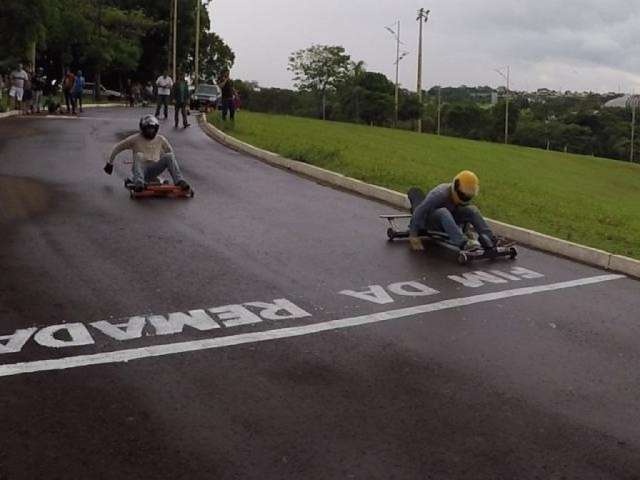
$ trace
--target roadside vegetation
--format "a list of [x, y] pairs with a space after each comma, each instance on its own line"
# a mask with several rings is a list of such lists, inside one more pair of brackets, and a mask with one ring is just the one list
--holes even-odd
[[[364, 61], [354, 61], [342, 46], [314, 45], [309, 48], [293, 52], [289, 59], [289, 69], [292, 73], [296, 90], [260, 87], [257, 83], [236, 80], [235, 85], [245, 108], [255, 112], [282, 114], [418, 131], [418, 120], [422, 121], [422, 132], [501, 143], [505, 140], [506, 109], [505, 100], [509, 99], [508, 143], [564, 152], [591, 155], [620, 160], [631, 160], [631, 131], [632, 111], [628, 108], [605, 106], [609, 100], [621, 96], [613, 92], [602, 94], [591, 92], [553, 91], [543, 88], [534, 92], [508, 91], [504, 86], [494, 89], [488, 86], [433, 87], [423, 92], [422, 103], [416, 93], [399, 87], [397, 108], [395, 104], [395, 84], [382, 73], [367, 71]], [[634, 148], [635, 152], [640, 152], [640, 139], [636, 138]]]
[[[360, 180], [404, 192], [413, 185], [428, 189], [440, 183], [448, 181], [461, 169], [472, 169], [481, 178], [481, 193], [477, 203], [488, 217], [615, 253], [640, 259], [640, 219], [637, 213], [640, 202], [640, 165], [594, 157], [417, 133], [385, 128], [243, 111], [238, 114], [235, 124], [222, 124], [217, 112], [209, 114], [209, 121], [240, 140], [294, 159], [335, 171]], [[381, 224], [381, 239], [384, 234]]]

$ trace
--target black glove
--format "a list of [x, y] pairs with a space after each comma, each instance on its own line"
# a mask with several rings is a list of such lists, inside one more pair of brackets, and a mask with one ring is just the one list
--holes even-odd
[[111, 175], [113, 171], [113, 164], [109, 163], [107, 163], [104, 168], [105, 173], [106, 173], [109, 175]]

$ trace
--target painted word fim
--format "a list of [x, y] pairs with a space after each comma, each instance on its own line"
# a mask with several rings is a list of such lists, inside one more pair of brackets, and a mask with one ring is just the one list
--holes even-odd
[[505, 284], [509, 282], [517, 282], [526, 279], [534, 279], [543, 278], [544, 275], [528, 269], [520, 267], [512, 268], [508, 273], [497, 270], [492, 270], [488, 272], [482, 271], [476, 271], [459, 275], [450, 275], [448, 278], [467, 287], [474, 288], [478, 288], [488, 284]]
[[[138, 339], [145, 335], [170, 335], [181, 334], [186, 326], [202, 331], [260, 323], [264, 321], [279, 321], [309, 317], [312, 315], [285, 299], [277, 299], [270, 303], [255, 302], [204, 309], [191, 310], [186, 313], [180, 312], [171, 313], [166, 316], [160, 315], [138, 316], [131, 317], [123, 322], [100, 321], [91, 323], [91, 327], [112, 339], [123, 341]], [[33, 337], [34, 342], [47, 348], [63, 348], [84, 346], [96, 344], [89, 327], [82, 323], [69, 323], [49, 326], [39, 329], [34, 327], [16, 330], [12, 335], [0, 336], [0, 354], [20, 352], [27, 342]]]
[[[439, 291], [417, 281], [391, 283], [386, 288], [380, 285], [371, 285], [362, 290], [342, 290], [339, 294], [382, 305], [396, 302], [393, 297], [426, 297], [439, 294]], [[476, 271], [459, 275], [451, 275], [446, 277], [467, 287], [474, 288], [482, 287], [487, 284], [502, 284], [521, 281], [527, 279], [534, 279], [543, 278], [544, 275], [525, 268], [519, 267], [504, 272], [498, 270], [484, 271]]]

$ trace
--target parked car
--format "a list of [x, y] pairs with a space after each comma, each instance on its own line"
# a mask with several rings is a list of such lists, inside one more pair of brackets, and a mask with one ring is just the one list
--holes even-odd
[[[106, 89], [103, 84], [100, 86], [101, 98], [109, 100], [119, 100], [123, 99], [123, 95], [119, 92], [112, 90]], [[86, 82], [83, 91], [83, 96], [93, 98], [94, 94], [95, 84], [91, 82]]]
[[190, 105], [192, 109], [207, 108], [211, 107], [215, 108], [221, 95], [221, 91], [217, 85], [205, 84], [199, 84], [191, 95], [191, 100]]

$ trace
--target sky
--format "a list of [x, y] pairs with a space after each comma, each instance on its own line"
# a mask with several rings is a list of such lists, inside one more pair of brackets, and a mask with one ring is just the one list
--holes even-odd
[[486, 85], [497, 87], [506, 83], [495, 70], [510, 66], [512, 89], [529, 91], [544, 87], [556, 90], [608, 92], [640, 92], [640, 1], [634, 0], [216, 0], [209, 6], [213, 28], [237, 53], [232, 76], [240, 79], [257, 81], [261, 86], [289, 88], [293, 86], [292, 74], [287, 69], [288, 57], [294, 51], [318, 44], [343, 46], [354, 61], [365, 61], [367, 70], [381, 72], [391, 79], [395, 77], [395, 39], [385, 28], [400, 20], [402, 49], [410, 53], [400, 62], [400, 84], [415, 91], [417, 84], [418, 23], [416, 19], [418, 9], [422, 7], [431, 11], [428, 23], [424, 26], [423, 88], [434, 86]]

